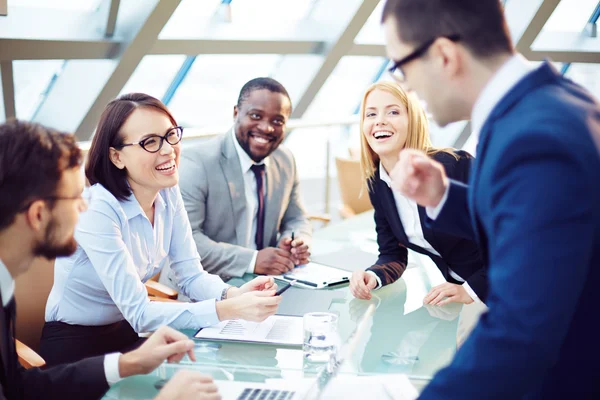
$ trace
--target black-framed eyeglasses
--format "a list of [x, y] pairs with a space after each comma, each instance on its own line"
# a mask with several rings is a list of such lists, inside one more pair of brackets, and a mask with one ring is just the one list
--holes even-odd
[[25, 205], [18, 211], [21, 213], [27, 211], [32, 204], [36, 201], [42, 200], [55, 201], [63, 200], [80, 201], [82, 206], [84, 210], [88, 207], [92, 200], [91, 192], [88, 190], [84, 190], [80, 195], [74, 196], [45, 196], [37, 198], [29, 202]]
[[177, 126], [170, 129], [166, 132], [164, 136], [156, 135], [157, 134], [150, 135], [140, 141], [135, 143], [123, 144], [119, 147], [123, 147], [137, 145], [139, 144], [144, 150], [150, 153], [155, 153], [161, 150], [162, 147], [165, 140], [171, 145], [176, 145], [181, 141], [183, 132], [183, 127]]
[[[391, 76], [396, 80], [401, 83], [406, 81], [405, 75], [402, 69], [402, 66], [424, 55], [435, 41], [441, 37], [435, 37], [425, 42], [408, 55], [397, 61], [395, 61], [393, 65], [388, 70]], [[454, 42], [459, 41], [461, 37], [458, 35], [450, 35], [446, 36], [441, 36]]]

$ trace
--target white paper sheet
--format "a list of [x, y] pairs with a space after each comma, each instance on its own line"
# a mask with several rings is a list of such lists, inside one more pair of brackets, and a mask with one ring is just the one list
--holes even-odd
[[294, 316], [285, 316], [275, 315], [269, 317], [264, 321], [260, 323], [241, 320], [229, 320], [223, 321], [216, 325], [199, 330], [193, 337], [200, 339], [266, 343], [287, 345], [294, 346], [301, 346], [303, 342], [303, 321], [302, 317]]
[[274, 278], [289, 281], [296, 280], [294, 285], [309, 288], [318, 289], [326, 287], [331, 284], [340, 283], [338, 284], [349, 283], [350, 272], [314, 262], [310, 262], [304, 265], [295, 267], [294, 269], [283, 275], [273, 276]]

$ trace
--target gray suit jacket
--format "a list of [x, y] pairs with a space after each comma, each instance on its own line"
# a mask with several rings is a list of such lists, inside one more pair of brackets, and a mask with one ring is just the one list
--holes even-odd
[[[243, 247], [248, 241], [247, 234], [246, 202], [244, 183], [238, 155], [234, 146], [234, 135], [231, 131], [216, 138], [208, 140], [183, 151], [179, 169], [180, 177], [180, 188], [191, 225], [195, 241], [205, 270], [223, 277], [241, 276], [245, 273], [254, 254], [254, 250]], [[271, 155], [266, 171], [265, 223], [264, 228], [265, 246], [277, 246], [279, 239], [283, 236], [291, 236], [292, 231], [310, 245], [312, 229], [300, 200], [299, 180], [293, 155], [287, 148], [280, 146]]]

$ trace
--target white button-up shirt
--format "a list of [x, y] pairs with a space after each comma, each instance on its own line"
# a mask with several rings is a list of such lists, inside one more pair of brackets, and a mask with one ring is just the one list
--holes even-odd
[[[133, 194], [126, 201], [119, 201], [99, 183], [90, 188], [93, 199], [87, 211], [81, 214], [75, 233], [78, 247], [74, 255], [57, 259], [55, 263], [55, 281], [46, 306], [46, 321], [58, 321], [70, 324], [91, 326], [106, 325], [126, 319], [136, 332], [154, 331], [164, 324], [177, 329], [196, 329], [219, 323], [215, 305], [226, 285], [218, 276], [209, 274], [203, 270], [178, 186], [161, 190], [155, 200], [154, 226], [150, 222]], [[163, 265], [169, 262], [181, 292], [196, 302], [190, 303], [173, 303], [151, 302], [143, 283], [162, 270]]]
[[[257, 186], [256, 177], [251, 168], [254, 165], [265, 164], [265, 179], [263, 183], [264, 192], [266, 197], [267, 184], [266, 179], [266, 169], [269, 164], [269, 157], [267, 157], [259, 163], [254, 162], [246, 152], [242, 148], [239, 144], [235, 135], [235, 132], [232, 128], [233, 142], [239, 159], [243, 177], [245, 191], [246, 207], [246, 213], [245, 217], [247, 222], [246, 239], [245, 247], [251, 249], [256, 249], [256, 244], [255, 239], [257, 227], [257, 215], [258, 209]], [[256, 250], [247, 268], [247, 273], [254, 273], [255, 265], [258, 252]]]
[[[425, 239], [418, 211], [418, 206], [416, 202], [404, 196], [398, 192], [393, 190], [392, 192], [399, 215], [401, 221], [406, 235], [410, 243], [420, 247], [437, 256], [441, 256], [426, 239]], [[463, 282], [463, 286], [472, 299], [476, 301], [480, 301], [478, 297], [468, 283], [461, 277], [449, 268], [449, 273], [456, 281]], [[379, 167], [381, 180], [391, 187], [391, 178], [381, 163]], [[378, 287], [382, 286], [378, 276], [373, 271], [367, 271], [375, 274], [378, 282]]]

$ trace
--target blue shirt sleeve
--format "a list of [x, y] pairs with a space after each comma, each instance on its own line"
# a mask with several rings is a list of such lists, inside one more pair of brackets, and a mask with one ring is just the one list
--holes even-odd
[[[116, 207], [107, 201], [101, 199], [93, 202], [90, 209], [81, 216], [76, 232], [76, 239], [88, 258], [104, 287], [119, 310], [136, 332], [154, 331], [163, 325], [168, 325], [176, 329], [193, 329], [213, 325], [219, 322], [216, 311], [214, 296], [209, 294], [202, 297], [211, 299], [196, 303], [169, 303], [151, 302], [129, 250], [124, 240], [124, 234], [128, 234], [129, 227], [124, 213], [119, 213]], [[180, 263], [185, 257], [181, 251], [174, 251], [175, 260]], [[192, 292], [201, 298], [200, 291], [204, 286], [199, 286]], [[140, 241], [131, 241], [131, 246], [144, 246]], [[191, 282], [199, 279], [188, 278]], [[192, 276], [188, 272], [186, 276]], [[215, 292], [214, 288], [210, 293]]]
[[171, 262], [170, 266], [174, 274], [179, 287], [182, 293], [194, 301], [209, 299], [220, 299], [223, 289], [228, 286], [222, 280], [219, 276], [207, 273], [203, 268], [201, 264], [200, 257], [198, 253], [180, 191], [177, 187], [170, 189], [174, 203], [175, 209], [169, 256]]

